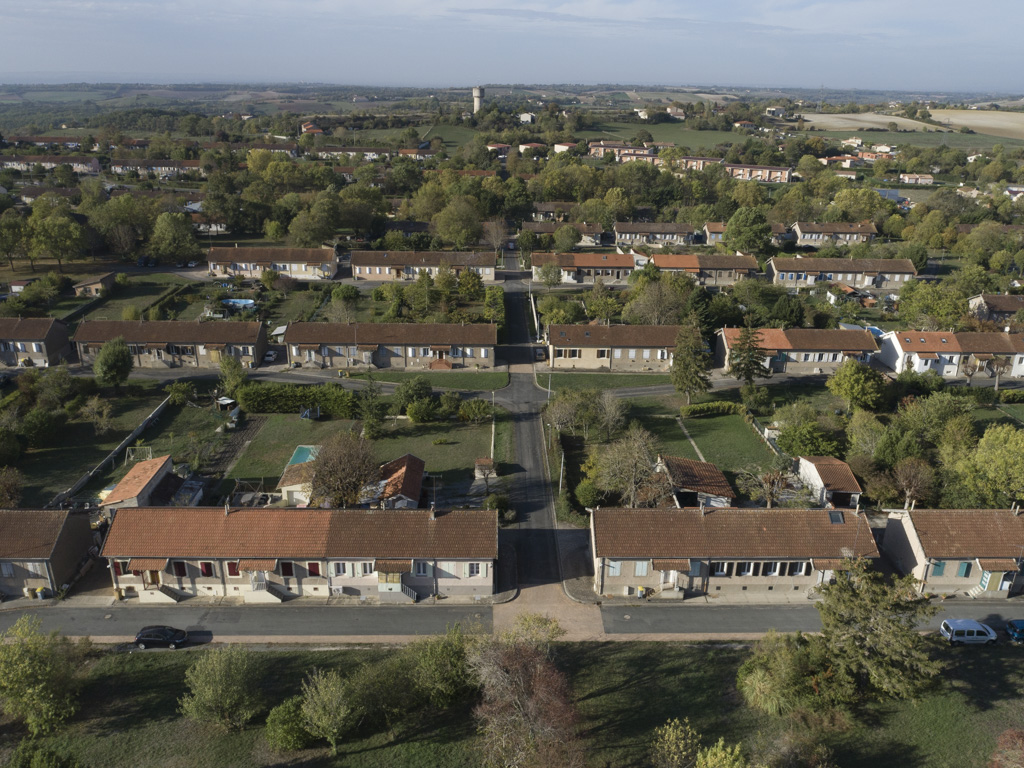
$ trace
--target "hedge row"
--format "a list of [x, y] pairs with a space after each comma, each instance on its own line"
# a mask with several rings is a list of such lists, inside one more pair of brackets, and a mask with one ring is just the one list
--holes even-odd
[[727, 401], [710, 401], [712, 402], [700, 403], [681, 407], [680, 414], [683, 418], [692, 417], [727, 415], [733, 414], [742, 415], [746, 414], [746, 409], [742, 403]]
[[254, 382], [239, 387], [236, 393], [236, 398], [243, 411], [255, 413], [298, 413], [307, 408], [320, 408], [321, 414], [337, 418], [354, 418], [356, 411], [356, 397], [354, 393], [336, 384], [328, 383], [313, 386], [305, 385]]
[[977, 404], [982, 406], [991, 404], [996, 402], [997, 394], [992, 388], [984, 387], [972, 387], [960, 385], [946, 387], [941, 391], [955, 396], [972, 398]]
[[1001, 390], [999, 394], [999, 398], [1001, 402], [1010, 404], [1017, 403], [1024, 403], [1024, 389], [1015, 389], [1013, 390]]

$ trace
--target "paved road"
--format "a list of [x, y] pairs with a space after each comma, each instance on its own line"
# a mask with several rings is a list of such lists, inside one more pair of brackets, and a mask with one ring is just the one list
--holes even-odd
[[[421, 605], [413, 606], [319, 606], [299, 605], [195, 606], [186, 603], [178, 606], [116, 606], [104, 608], [52, 606], [37, 611], [45, 631], [56, 630], [71, 636], [115, 637], [133, 635], [141, 627], [150, 624], [171, 624], [198, 634], [199, 638], [215, 641], [233, 637], [293, 638], [298, 636], [333, 637], [387, 635], [406, 636], [444, 633], [449, 625], [459, 623], [465, 626], [479, 625], [482, 631], [491, 632], [493, 610], [488, 606]], [[21, 616], [32, 611], [26, 609], [0, 612], [0, 630], [8, 628]]]
[[[771, 629], [788, 632], [799, 631], [811, 632], [820, 631], [821, 625], [818, 613], [813, 604], [764, 606], [760, 605], [707, 605], [698, 599], [683, 604], [657, 605], [646, 603], [605, 605], [600, 608], [604, 631], [609, 634], [729, 634], [761, 633]], [[1024, 606], [1016, 601], [996, 603], [954, 599], [944, 604], [938, 615], [924, 626], [925, 629], [937, 629], [941, 621], [948, 617], [977, 619], [991, 626], [1000, 633], [1008, 619], [1024, 617]]]

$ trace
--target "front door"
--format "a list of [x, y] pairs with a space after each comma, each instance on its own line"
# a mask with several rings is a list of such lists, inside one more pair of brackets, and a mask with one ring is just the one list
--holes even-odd
[[1008, 591], [1012, 586], [1014, 578], [1014, 572], [1002, 572], [999, 589], [1001, 591]]
[[160, 584], [160, 572], [156, 570], [151, 570], [144, 572], [144, 585], [159, 586]]

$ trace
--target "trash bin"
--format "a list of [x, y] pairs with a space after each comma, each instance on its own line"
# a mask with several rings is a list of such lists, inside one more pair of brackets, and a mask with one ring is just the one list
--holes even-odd
[[35, 593], [36, 599], [40, 600], [45, 599], [46, 595], [46, 591], [47, 591], [45, 587], [37, 587]]

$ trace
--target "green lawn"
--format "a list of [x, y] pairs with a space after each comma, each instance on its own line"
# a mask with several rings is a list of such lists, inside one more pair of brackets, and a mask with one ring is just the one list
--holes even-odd
[[298, 321], [300, 318], [304, 318], [310, 313], [318, 309], [328, 295], [324, 295], [320, 291], [298, 288], [292, 291], [266, 313], [266, 317], [270, 322], [271, 329], [276, 326]]
[[[481, 390], [495, 390], [503, 388], [509, 384], [509, 373], [499, 371], [403, 372], [386, 371], [372, 373], [372, 379], [377, 381], [401, 383], [414, 378], [425, 377], [434, 389]], [[365, 374], [354, 374], [352, 378], [364, 379], [369, 377]]]
[[568, 373], [537, 374], [536, 378], [539, 385], [544, 388], [550, 388], [555, 391], [562, 389], [611, 389], [656, 386], [671, 385], [671, 377], [667, 374], [624, 374], [574, 372]]
[[143, 310], [155, 301], [164, 291], [174, 286], [188, 284], [189, 280], [170, 273], [155, 273], [147, 275], [130, 276], [128, 286], [118, 286], [111, 297], [86, 314], [85, 320], [121, 320], [124, 308], [132, 304]]
[[[383, 436], [374, 441], [377, 457], [381, 464], [410, 452], [426, 461], [426, 472], [439, 473], [447, 483], [471, 478], [475, 459], [490, 456], [491, 428], [490, 422], [477, 426], [456, 422], [414, 424], [404, 419], [397, 421], [387, 419]], [[296, 445], [317, 445], [333, 432], [359, 427], [357, 422], [342, 420], [308, 421], [291, 414], [271, 414], [256, 437], [246, 449], [227, 476], [234, 479], [260, 480], [276, 485]], [[497, 426], [495, 459], [500, 464], [510, 464], [514, 459], [513, 423], [510, 414], [499, 409]], [[450, 441], [442, 446], [433, 444], [438, 438]]]
[[440, 136], [444, 142], [446, 149], [452, 149], [470, 142], [477, 135], [477, 131], [471, 128], [464, 126], [440, 125], [434, 125], [425, 130], [421, 129], [420, 137], [424, 142]]
[[999, 408], [1003, 411], [1009, 414], [1019, 422], [1018, 426], [1024, 423], [1024, 403], [1019, 403], [1017, 404], [1000, 404]]
[[[246, 729], [232, 733], [186, 720], [177, 713], [177, 702], [184, 692], [184, 673], [199, 651], [131, 653], [101, 650], [87, 666], [77, 715], [56, 734], [42, 738], [44, 746], [73, 755], [87, 765], [111, 768], [178, 768], [256, 768], [287, 765], [314, 768], [345, 765], [354, 768], [459, 768], [481, 765], [470, 700], [447, 710], [422, 709], [396, 724], [393, 735], [365, 728], [345, 735], [338, 758], [331, 758], [323, 747], [283, 755], [273, 753], [263, 741], [263, 717], [269, 708], [300, 691], [301, 681], [311, 668], [335, 669], [347, 676], [357, 667], [383, 659], [391, 651], [382, 647], [313, 651], [267, 651], [259, 654], [264, 712]], [[671, 718], [687, 719], [708, 744], [723, 738], [729, 743], [740, 743], [747, 758], [754, 758], [792, 727], [787, 719], [756, 714], [743, 703], [735, 688], [735, 674], [749, 651], [744, 645], [628, 642], [556, 644], [554, 662], [567, 675], [576, 707], [588, 766], [604, 768], [645, 768], [653, 730]], [[831, 728], [811, 737], [834, 749], [834, 764], [848, 768], [985, 768], [1000, 731], [1018, 726], [1024, 714], [1024, 700], [1018, 695], [1024, 680], [1024, 659], [1017, 647], [1001, 646], [994, 648], [935, 649], [952, 663], [920, 701], [866, 706], [861, 718], [846, 729]], [[0, 718], [0, 760], [4, 760], [23, 734], [21, 727]]]
[[638, 421], [658, 439], [660, 452], [665, 455], [676, 456], [695, 460], [699, 458], [679, 426], [677, 419], [683, 399], [676, 394], [658, 397], [643, 397], [630, 400], [628, 419]]
[[593, 130], [576, 132], [576, 138], [581, 141], [603, 138], [621, 140], [630, 140], [641, 128], [649, 131], [655, 142], [673, 142], [678, 146], [694, 149], [713, 147], [719, 144], [741, 144], [748, 138], [745, 134], [723, 131], [698, 131], [686, 128], [684, 122], [675, 122], [647, 125], [609, 122], [597, 125]]
[[762, 465], [771, 458], [772, 454], [763, 441], [739, 414], [686, 419], [686, 427], [707, 461], [716, 465], [730, 476], [750, 465]]
[[76, 420], [68, 423], [62, 430], [56, 445], [49, 448], [29, 449], [15, 465], [26, 477], [22, 502], [24, 507], [38, 507], [50, 501], [56, 495], [72, 486], [80, 477], [93, 468], [115, 448], [166, 396], [153, 382], [133, 382], [122, 389], [121, 394], [111, 398], [112, 405], [113, 427], [109, 433], [97, 436], [91, 423]]
[[989, 426], [1002, 423], [1009, 423], [1015, 426], [1020, 426], [1004, 413], [994, 407], [977, 407], [972, 413], [972, 417], [980, 433], [983, 433]]

